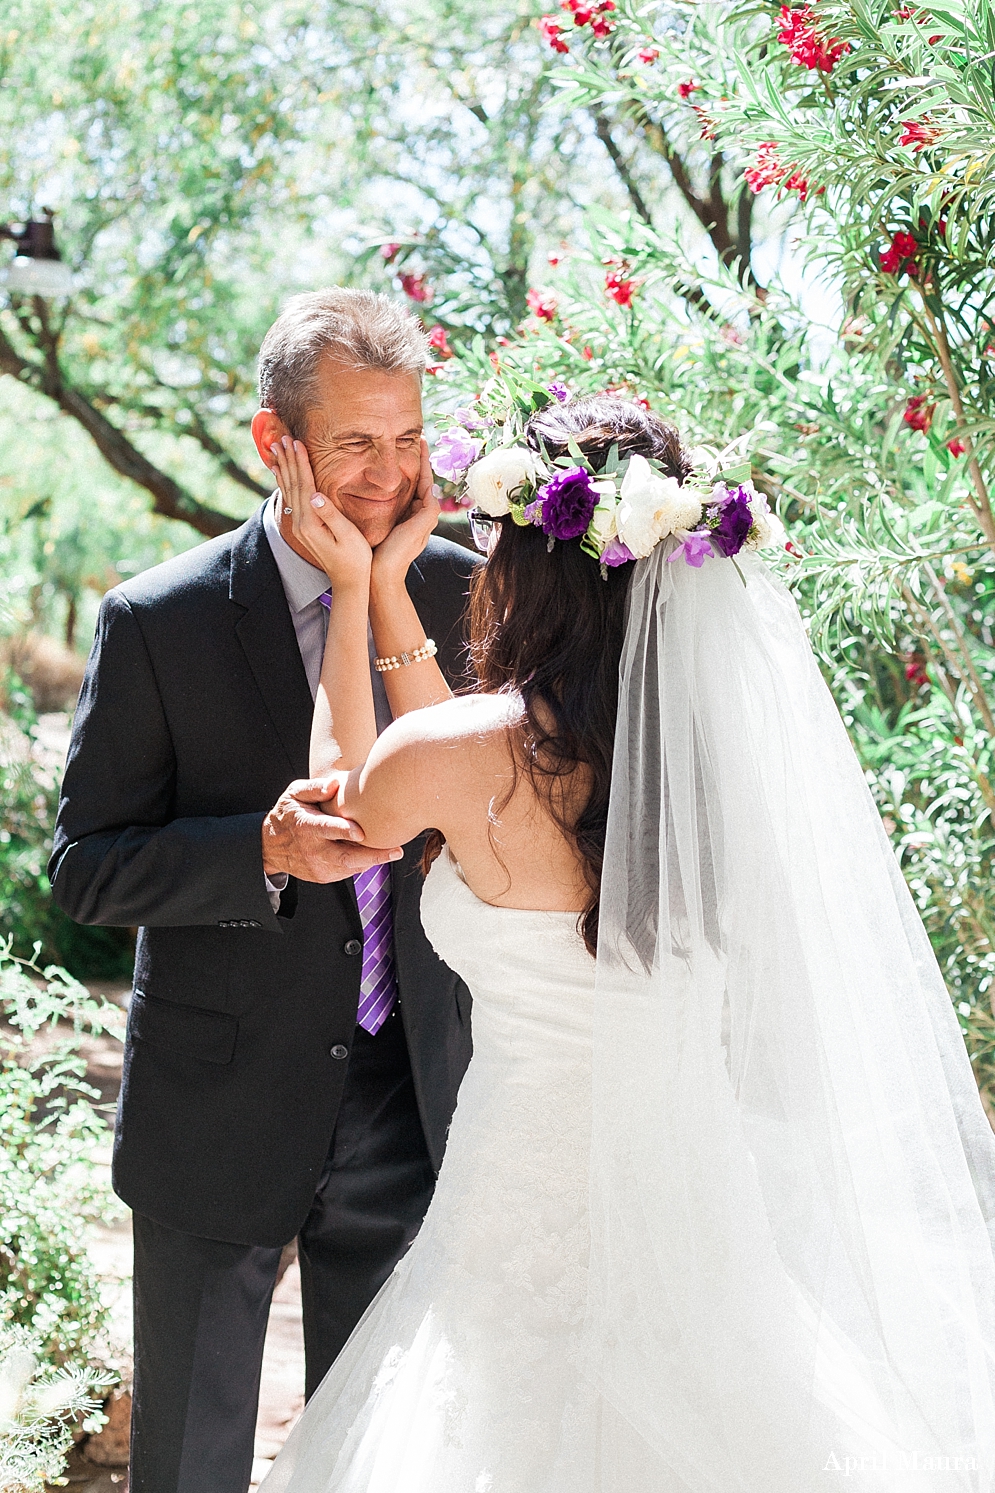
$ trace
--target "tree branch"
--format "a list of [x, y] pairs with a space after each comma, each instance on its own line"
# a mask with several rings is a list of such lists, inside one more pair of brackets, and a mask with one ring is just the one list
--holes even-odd
[[238, 527], [240, 521], [201, 504], [177, 482], [155, 466], [131, 443], [126, 435], [77, 391], [63, 382], [57, 358], [51, 345], [52, 335], [42, 314], [42, 340], [46, 361], [42, 364], [23, 359], [0, 328], [0, 373], [7, 374], [48, 397], [66, 414], [77, 421], [87, 432], [107, 462], [114, 470], [145, 488], [152, 495], [154, 511], [162, 516], [185, 522], [205, 536], [213, 537]]
[[628, 165], [611, 132], [611, 124], [604, 112], [592, 110], [597, 137], [603, 143], [621, 181], [637, 213], [648, 226], [653, 227], [652, 216]]

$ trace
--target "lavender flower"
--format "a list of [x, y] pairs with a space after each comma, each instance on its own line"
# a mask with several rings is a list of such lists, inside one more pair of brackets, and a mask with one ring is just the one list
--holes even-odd
[[585, 534], [600, 496], [586, 470], [578, 466], [558, 471], [536, 495], [542, 502], [542, 530], [551, 538], [565, 541], [579, 538]]
[[682, 556], [688, 564], [694, 568], [700, 568], [706, 558], [715, 558], [715, 553], [710, 542], [714, 535], [692, 531], [683, 542], [668, 558], [668, 563], [672, 563]]
[[546, 385], [548, 391], [558, 402], [562, 403], [567, 401], [569, 397], [569, 392], [565, 384], [559, 381], [554, 381]]
[[607, 544], [600, 557], [601, 564], [614, 568], [630, 561], [634, 561], [636, 557], [624, 542], [616, 537]]
[[446, 431], [440, 436], [431, 458], [431, 464], [434, 471], [444, 479], [453, 482], [457, 482], [483, 449], [484, 440], [471, 437], [466, 429], [458, 426]]

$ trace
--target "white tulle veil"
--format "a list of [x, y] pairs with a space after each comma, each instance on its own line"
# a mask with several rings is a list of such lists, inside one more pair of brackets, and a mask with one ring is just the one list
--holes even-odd
[[[942, 978], [790, 594], [754, 554], [707, 561], [699, 570], [669, 562], [666, 543], [635, 568], [627, 629], [602, 892], [595, 1027], [591, 1285], [585, 1332], [586, 1373], [687, 1493], [807, 1493], [814, 1489], [987, 1490], [995, 1486], [995, 1146]], [[622, 1491], [626, 1473], [603, 1447], [604, 1488]]]

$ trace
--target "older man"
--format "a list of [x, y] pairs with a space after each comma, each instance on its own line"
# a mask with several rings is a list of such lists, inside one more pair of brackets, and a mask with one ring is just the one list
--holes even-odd
[[[140, 927], [115, 1153], [115, 1188], [135, 1212], [135, 1399], [131, 1493], [244, 1493], [249, 1482], [263, 1339], [282, 1246], [297, 1235], [303, 1286], [308, 1392], [315, 1388], [363, 1311], [417, 1231], [430, 1197], [470, 1046], [467, 992], [427, 945], [418, 917], [420, 845], [380, 850], [350, 840], [350, 826], [304, 804], [312, 701], [320, 668], [330, 598], [326, 577], [294, 536], [278, 492], [244, 526], [113, 589], [104, 602], [74, 726], [50, 873], [57, 903], [79, 922]], [[425, 474], [420, 393], [427, 344], [418, 323], [384, 296], [336, 289], [295, 297], [267, 335], [260, 355], [260, 403], [252, 433], [267, 466], [274, 441], [288, 433], [307, 444], [317, 485], [376, 547], [404, 516]], [[465, 667], [461, 623], [473, 559], [460, 547], [434, 537], [408, 574], [409, 591], [449, 680], [457, 683]], [[391, 718], [379, 674], [373, 673], [379, 725]]]

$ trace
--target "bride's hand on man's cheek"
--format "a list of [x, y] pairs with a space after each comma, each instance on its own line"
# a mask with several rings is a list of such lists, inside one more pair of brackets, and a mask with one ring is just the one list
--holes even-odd
[[286, 436], [271, 446], [274, 473], [278, 479], [285, 512], [289, 508], [293, 534], [310, 552], [328, 575], [333, 587], [343, 589], [354, 583], [367, 585], [372, 558], [371, 548], [361, 533], [329, 499], [316, 491], [307, 451], [303, 443]]

